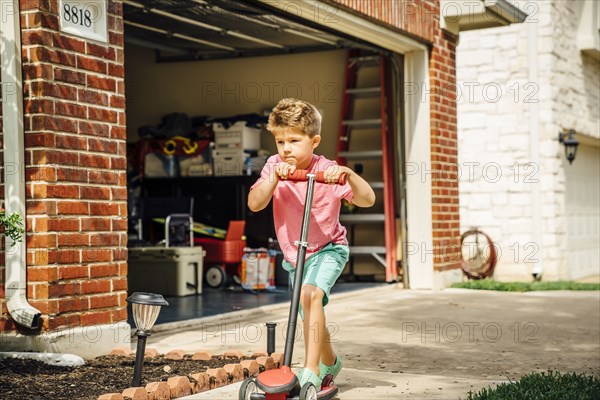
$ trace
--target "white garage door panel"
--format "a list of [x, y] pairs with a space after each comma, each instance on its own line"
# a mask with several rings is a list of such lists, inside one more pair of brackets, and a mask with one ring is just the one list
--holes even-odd
[[567, 233], [567, 260], [570, 276], [573, 280], [600, 274], [600, 148], [580, 145], [576, 158], [572, 165], [565, 164], [566, 191]]

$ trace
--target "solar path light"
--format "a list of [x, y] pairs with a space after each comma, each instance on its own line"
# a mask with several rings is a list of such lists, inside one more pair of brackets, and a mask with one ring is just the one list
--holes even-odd
[[141, 378], [146, 342], [146, 338], [151, 335], [151, 330], [157, 319], [160, 312], [161, 306], [167, 306], [170, 304], [159, 294], [139, 292], [135, 292], [127, 298], [127, 302], [132, 303], [133, 317], [136, 327], [136, 334], [138, 338], [135, 363], [134, 368], [134, 375], [132, 383], [132, 387], [139, 387], [141, 384]]

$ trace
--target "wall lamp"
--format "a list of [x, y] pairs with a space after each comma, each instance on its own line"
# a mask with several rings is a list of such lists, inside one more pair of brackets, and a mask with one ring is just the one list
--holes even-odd
[[567, 130], [563, 132], [559, 132], [559, 142], [563, 144], [565, 148], [565, 156], [571, 165], [576, 156], [577, 150], [579, 143], [573, 136], [576, 132], [572, 128], [571, 130]]
[[161, 306], [167, 306], [170, 304], [159, 294], [139, 292], [135, 292], [127, 298], [127, 302], [132, 304], [133, 317], [136, 327], [136, 334], [138, 338], [135, 363], [134, 368], [134, 375], [132, 383], [132, 387], [139, 387], [141, 384], [141, 380], [143, 364], [146, 342], [146, 338], [151, 335], [150, 331], [155, 323], [160, 312]]

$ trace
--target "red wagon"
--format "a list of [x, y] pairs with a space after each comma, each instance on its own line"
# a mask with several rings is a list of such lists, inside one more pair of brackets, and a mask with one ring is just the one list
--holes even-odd
[[234, 220], [229, 222], [228, 229], [224, 240], [215, 238], [197, 237], [194, 238], [194, 246], [201, 246], [205, 252], [204, 265], [207, 265], [205, 276], [205, 281], [207, 285], [214, 288], [218, 288], [224, 286], [228, 280], [240, 275], [241, 263], [246, 245], [246, 241], [244, 237], [245, 220]]

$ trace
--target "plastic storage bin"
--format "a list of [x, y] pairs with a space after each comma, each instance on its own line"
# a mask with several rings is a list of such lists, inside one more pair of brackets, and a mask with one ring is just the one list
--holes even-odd
[[203, 261], [205, 253], [202, 247], [194, 247], [150, 247], [130, 248], [128, 259], [128, 284], [130, 293], [135, 291], [156, 293], [169, 296], [180, 296], [202, 294]]

